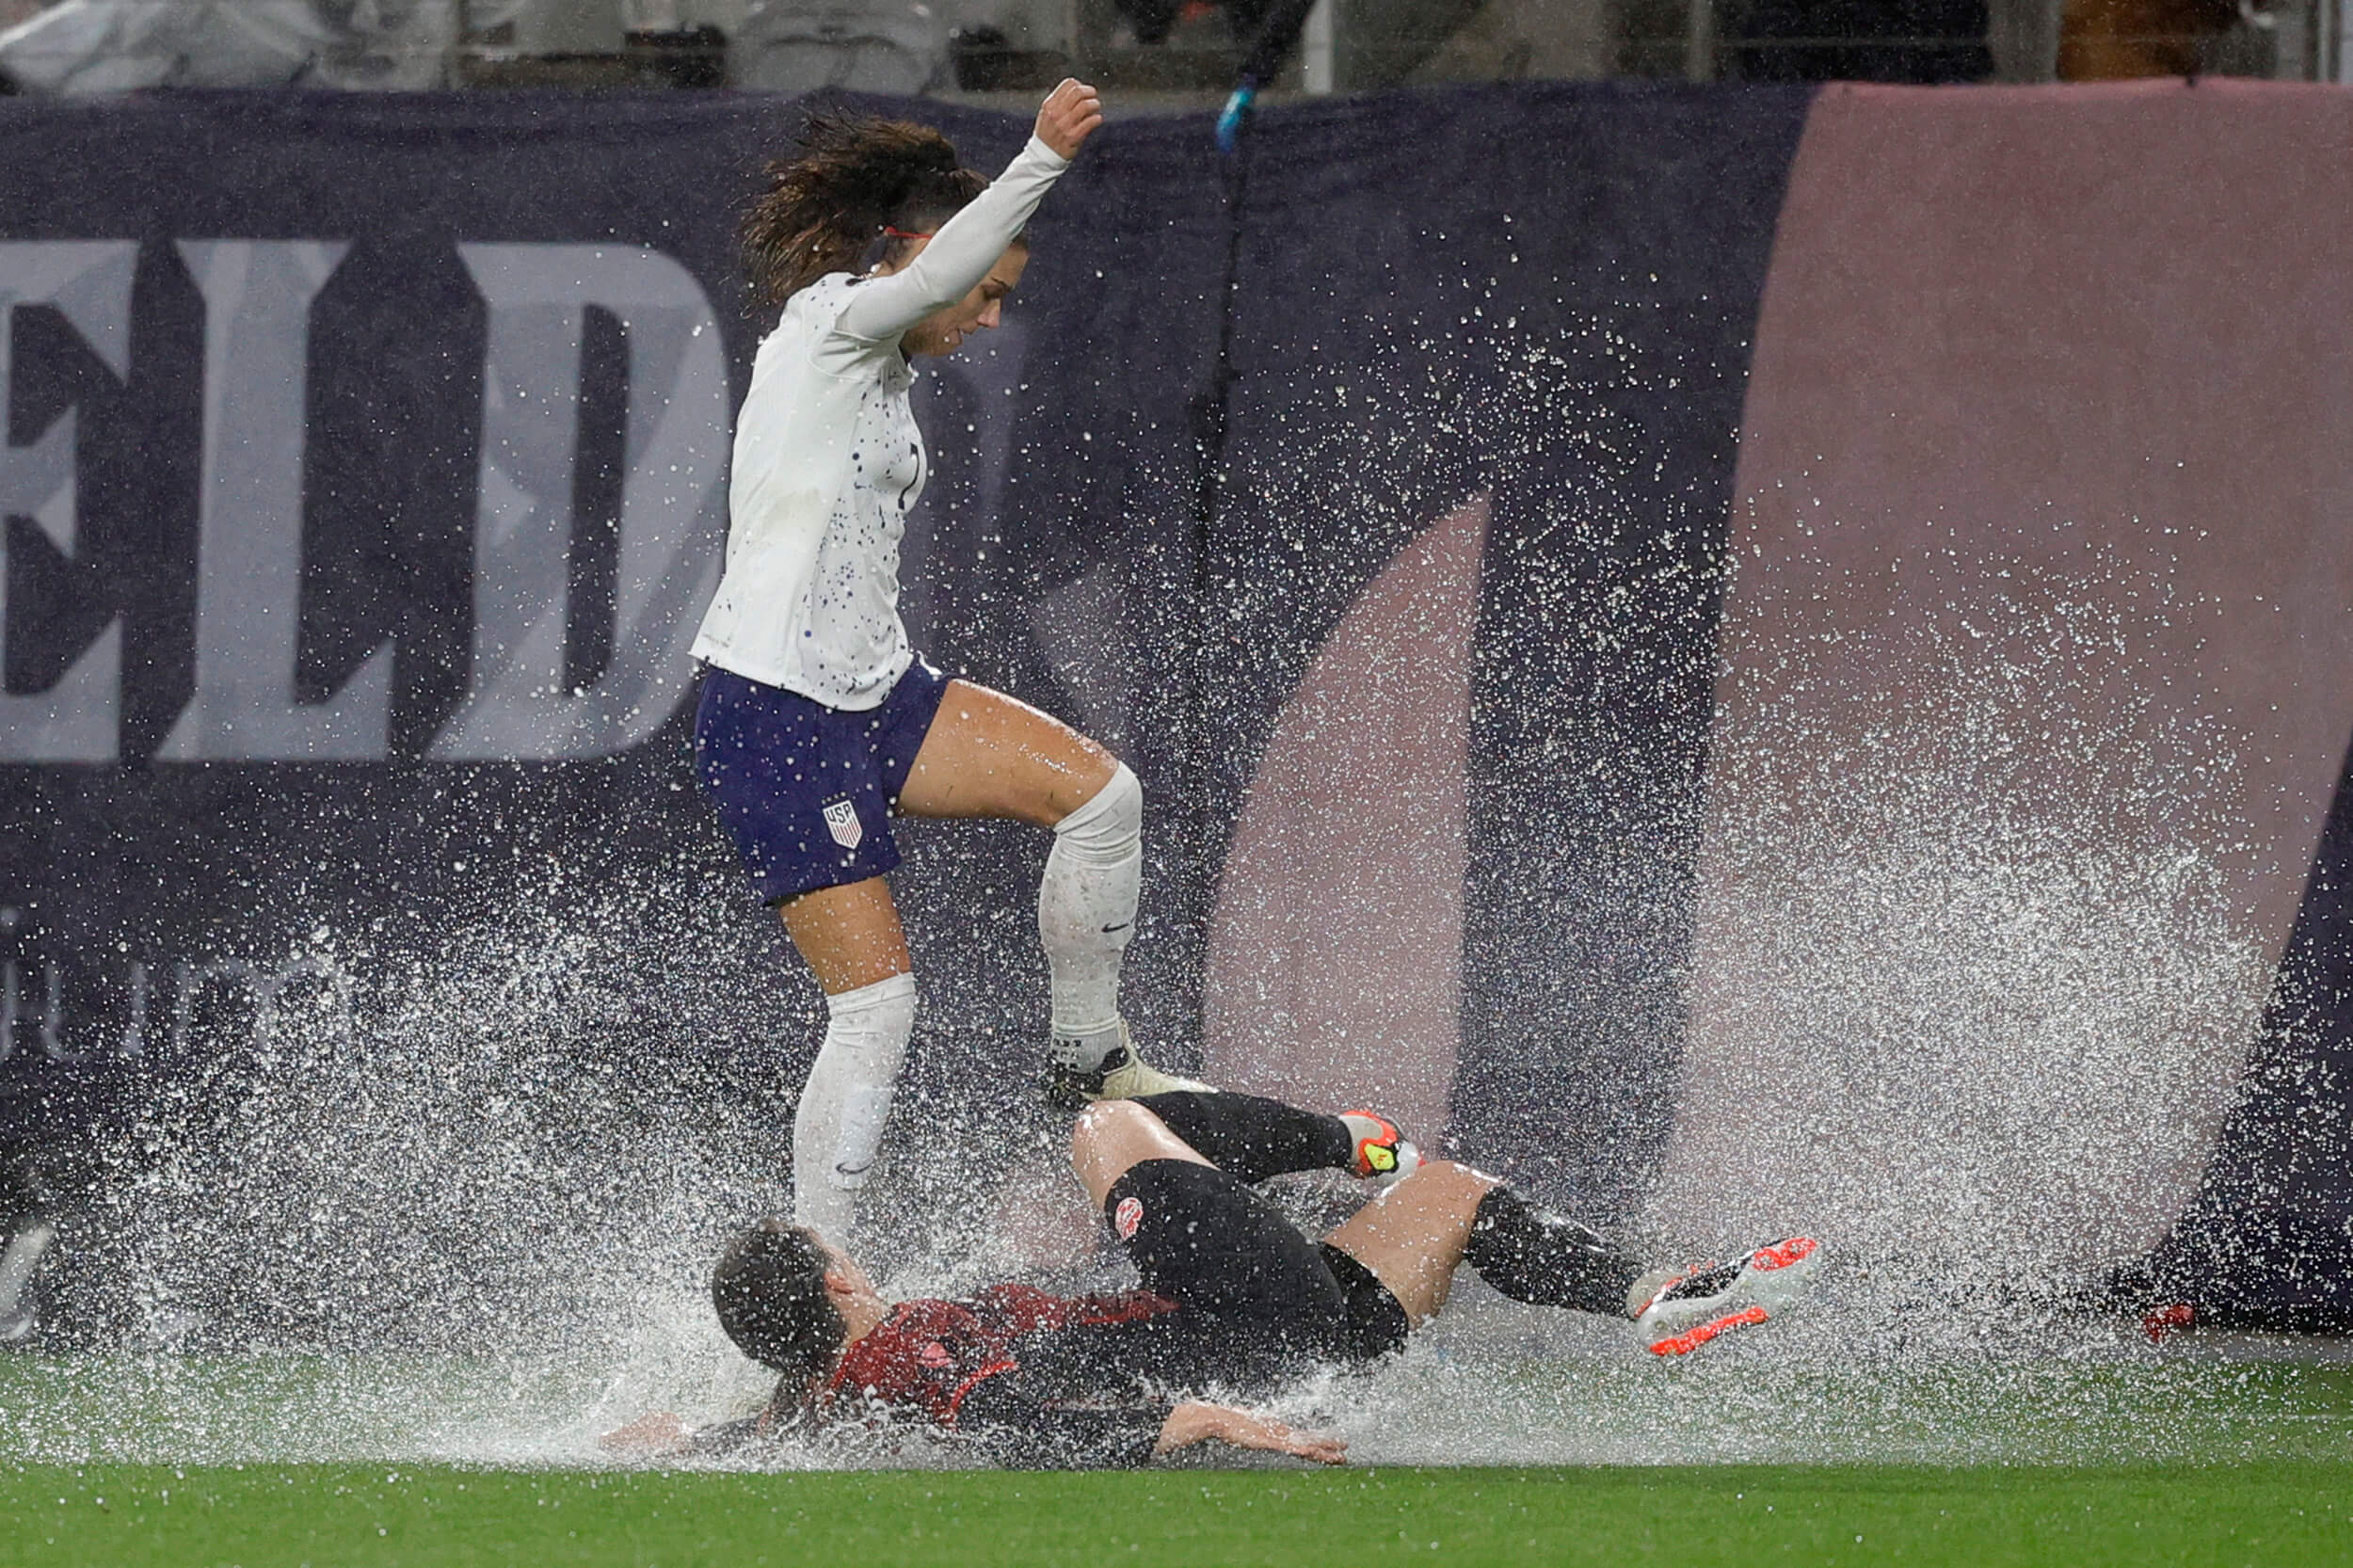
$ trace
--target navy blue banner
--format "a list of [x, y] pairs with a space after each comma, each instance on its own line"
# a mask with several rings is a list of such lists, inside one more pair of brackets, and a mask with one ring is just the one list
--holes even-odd
[[[1394, 661], [1462, 660], [1467, 713], [1463, 868], [1435, 863], [1385, 896], [1369, 868], [1326, 856], [1324, 885], [1301, 891], [1327, 920], [1409, 926], [1425, 902], [1460, 896], [1459, 1048], [1449, 1121], [1459, 1152], [1532, 1176], [1609, 1224], [1637, 1219], [1673, 1111], [1703, 758], [1709, 718], [1719, 584], [1748, 358], [1785, 179], [1808, 98], [1796, 88], [1725, 92], [1610, 85], [1335, 102], [1277, 120], [1247, 167], [1235, 315], [1229, 473], [1204, 577], [1215, 600], [1249, 608], [1208, 650], [1205, 691], [1238, 731], [1191, 798], [1212, 842], [1235, 818], [1265, 733], [1341, 614], [1413, 536], [1473, 501], [1486, 509], [1465, 621], [1444, 625], [1434, 606], [1402, 608], [1385, 643]], [[1412, 719], [1374, 705], [1367, 717], [1410, 746]], [[1371, 687], [1398, 678], [1375, 662], [1355, 678]], [[1376, 1048], [1338, 1079], [1375, 1077]], [[1315, 792], [1344, 799], [1345, 779], [1325, 778]]]
[[[56, 1138], [74, 1113], [135, 1121], [167, 1084], [208, 1083], [214, 1115], [253, 1084], [226, 1063], [304, 1010], [368, 1041], [454, 968], [575, 929], [615, 1003], [565, 1016], [579, 1057], [661, 1063], [654, 1099], [742, 1101], [776, 1128], [814, 1042], [814, 989], [738, 879], [684, 766], [685, 647], [724, 535], [724, 443], [751, 348], [730, 232], [758, 160], [786, 144], [798, 106], [755, 99], [181, 97], [91, 106], [4, 106], [0, 246], [8, 395], [4, 886], [13, 983], [5, 1073], [19, 1130]], [[1332, 855], [1274, 868], [1309, 920], [1371, 931], [1390, 913], [1370, 885], [1399, 876], [1456, 937], [1391, 1054], [1421, 1061], [1431, 1140], [1579, 1189], [1561, 1197], [1626, 1219], [1666, 1120], [1713, 588], [1747, 336], [1804, 95], [1539, 88], [1334, 104], [1265, 117], [1239, 164], [1221, 159], [1200, 120], [1115, 122], [1051, 198], [1008, 327], [923, 388], [936, 477], [905, 552], [909, 626], [930, 658], [1071, 718], [1127, 755], [1147, 784], [1153, 855], [1128, 1009], [1159, 1057], [1199, 1064], [1209, 1025], [1279, 1067], [1305, 1034], [1383, 1028], [1359, 1003], [1294, 1019], [1250, 1001], [1251, 931], [1215, 980], [1224, 853], [1272, 732], [1344, 613], [1411, 543], [1467, 504], [1482, 510], [1451, 568], [1472, 609], [1430, 648], [1392, 647], [1459, 696], [1446, 743], [1383, 789], [1456, 849], [1386, 869]], [[900, 887], [926, 993], [904, 1158], [1026, 1102], [1044, 1013], [1030, 911], [1043, 844], [1014, 826], [916, 824]], [[922, 105], [982, 168], [1011, 155], [1018, 120]]]
[[[523, 1276], [467, 1238], [464, 1202], [418, 1204], [438, 1168], [526, 1147], [569, 1224], [630, 1208], [616, 1148], [717, 1150], [696, 1177], [736, 1210], [781, 1192], [792, 1096], [817, 1043], [817, 993], [742, 878], [687, 770], [688, 643], [724, 542], [727, 441], [755, 342], [732, 253], [734, 220], [762, 158], [788, 146], [801, 104], [754, 97], [515, 95], [400, 98], [173, 95], [98, 105], [0, 104], [0, 507], [1, 1136], [10, 1153], [107, 1150], [95, 1188], [192, 1160], [251, 1204], [221, 1209], [249, 1265], [227, 1282], [183, 1257], [182, 1298], [326, 1333], [409, 1333], [402, 1304]], [[1319, 103], [1268, 113], [1232, 161], [1199, 117], [1114, 121], [1048, 199], [1008, 323], [919, 387], [934, 477], [904, 548], [905, 616], [931, 660], [1066, 717], [1128, 758], [1146, 785], [1149, 863], [1126, 1010], [1154, 1058], [1241, 1086], [1388, 1105], [1434, 1145], [1507, 1171], [1605, 1225], [1638, 1226], [1677, 1115], [1727, 541], [1753, 347], [1810, 97], [1806, 89], [1519, 86]], [[969, 1150], [1025, 1148], [1046, 1009], [1032, 911], [1042, 837], [1014, 824], [908, 824], [897, 883], [925, 1000], [892, 1146], [904, 1247], [998, 1223]], [[2342, 1214], [2342, 1179], [2301, 1167], [2277, 1128], [2343, 1107], [2342, 1090], [2275, 1072], [2231, 1127], [2217, 1192], [2261, 1187], [2295, 1214]], [[1000, 168], [1027, 129], [1016, 117], [918, 104], [977, 168]], [[2296, 939], [2322, 986], [2336, 881], [2322, 878]], [[2328, 1018], [2266, 1036], [2297, 1063], [2345, 1034]], [[303, 1214], [255, 1194], [312, 1186]]]

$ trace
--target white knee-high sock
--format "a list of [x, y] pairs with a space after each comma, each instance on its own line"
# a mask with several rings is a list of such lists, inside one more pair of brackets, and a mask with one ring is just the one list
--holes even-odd
[[1109, 783], [1057, 825], [1039, 894], [1039, 931], [1050, 970], [1052, 1050], [1059, 1064], [1090, 1071], [1122, 1043], [1117, 997], [1121, 955], [1132, 936], [1141, 883], [1143, 793], [1135, 774], [1122, 763]]
[[857, 1189], [863, 1186], [877, 1158], [885, 1124], [916, 1016], [917, 992], [912, 974], [904, 974], [828, 998], [829, 1022], [821, 1050], [802, 1092], [793, 1123], [794, 1217], [838, 1245], [846, 1241]]

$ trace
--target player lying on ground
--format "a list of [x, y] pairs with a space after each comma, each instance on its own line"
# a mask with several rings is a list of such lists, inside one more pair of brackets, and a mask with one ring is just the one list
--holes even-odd
[[[674, 1416], [650, 1416], [607, 1440], [614, 1447], [719, 1449], [815, 1422], [909, 1418], [970, 1440], [994, 1463], [1025, 1466], [1132, 1465], [1207, 1438], [1337, 1464], [1345, 1445], [1184, 1394], [1209, 1389], [1263, 1391], [1315, 1366], [1368, 1364], [1396, 1350], [1442, 1309], [1459, 1263], [1519, 1301], [1634, 1319], [1655, 1353], [1682, 1353], [1729, 1330], [1765, 1321], [1799, 1292], [1818, 1259], [1811, 1239], [1785, 1239], [1728, 1263], [1662, 1270], [1630, 1256], [1588, 1228], [1532, 1205], [1497, 1179], [1451, 1161], [1417, 1162], [1388, 1122], [1365, 1112], [1326, 1116], [1242, 1094], [1172, 1093], [1095, 1105], [1078, 1120], [1070, 1151], [1076, 1173], [1142, 1275], [1142, 1289], [1070, 1298], [1003, 1284], [967, 1301], [886, 1301], [855, 1261], [811, 1231], [771, 1218], [736, 1240], [716, 1267], [712, 1293], [723, 1325], [740, 1349], [782, 1375], [775, 1399], [760, 1416], [690, 1435]], [[1246, 1185], [1286, 1173], [1326, 1168], [1368, 1176], [1410, 1171], [1317, 1246]]]

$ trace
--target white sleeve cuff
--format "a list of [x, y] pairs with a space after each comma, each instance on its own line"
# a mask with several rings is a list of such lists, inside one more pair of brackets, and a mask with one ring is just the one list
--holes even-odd
[[1018, 157], [1041, 159], [1052, 171], [1059, 172], [1070, 167], [1071, 160], [1064, 158], [1050, 148], [1033, 131]]

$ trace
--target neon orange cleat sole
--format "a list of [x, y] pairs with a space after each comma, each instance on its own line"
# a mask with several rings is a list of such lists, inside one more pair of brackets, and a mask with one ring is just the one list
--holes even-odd
[[1666, 1283], [1636, 1320], [1651, 1354], [1661, 1356], [1686, 1355], [1725, 1334], [1764, 1323], [1785, 1313], [1806, 1290], [1822, 1259], [1819, 1245], [1813, 1238], [1794, 1237], [1758, 1247], [1738, 1261], [1699, 1266]]

